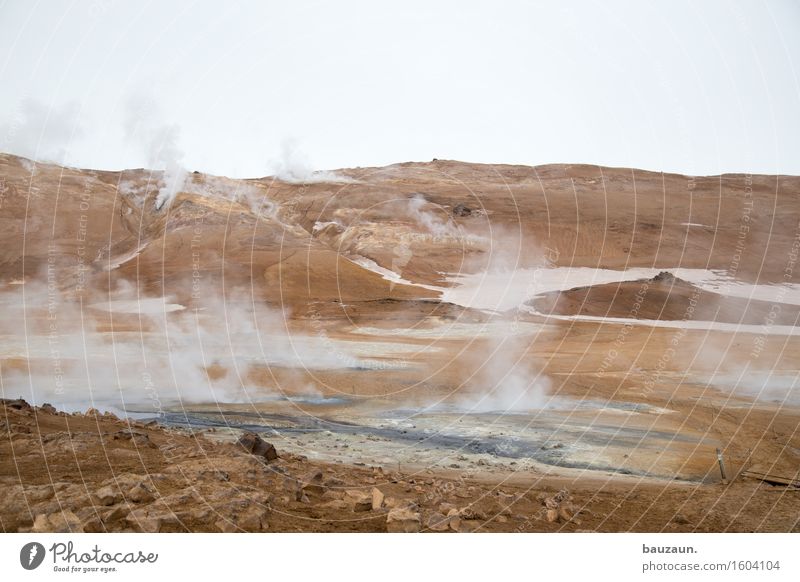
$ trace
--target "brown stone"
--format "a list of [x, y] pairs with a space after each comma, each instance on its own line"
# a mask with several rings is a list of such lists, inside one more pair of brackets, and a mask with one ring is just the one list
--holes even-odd
[[268, 461], [276, 460], [278, 457], [277, 451], [273, 445], [265, 441], [258, 435], [254, 433], [244, 433], [236, 443], [248, 452], [256, 456], [261, 457]]
[[377, 488], [372, 488], [371, 509], [375, 511], [380, 509], [383, 507], [385, 498], [384, 494]]
[[110, 506], [115, 504], [122, 500], [122, 496], [116, 487], [109, 485], [100, 488], [94, 493], [99, 505]]
[[313, 471], [303, 479], [303, 485], [302, 489], [308, 494], [318, 496], [320, 496], [325, 493], [325, 488], [323, 484], [323, 474], [321, 470]]
[[408, 508], [397, 508], [390, 511], [387, 515], [387, 531], [391, 533], [412, 533], [419, 532], [421, 528], [420, 514]]
[[447, 531], [449, 527], [449, 518], [437, 512], [433, 512], [428, 518], [427, 523], [428, 528], [434, 531]]
[[151, 501], [154, 499], [154, 495], [147, 487], [140, 483], [131, 488], [126, 494], [126, 498], [135, 503], [143, 503]]
[[82, 533], [84, 530], [80, 519], [70, 510], [63, 510], [65, 511], [48, 514], [41, 514], [36, 517], [31, 532], [36, 533]]

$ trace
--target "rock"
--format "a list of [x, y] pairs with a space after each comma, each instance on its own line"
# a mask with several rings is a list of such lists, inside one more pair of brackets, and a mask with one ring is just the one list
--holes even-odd
[[106, 531], [106, 530], [100, 518], [96, 516], [92, 516], [83, 520], [81, 527], [85, 533], [102, 533]]
[[37, 515], [31, 530], [32, 533], [82, 533], [84, 530], [80, 519], [70, 510], [63, 510], [65, 511], [48, 514], [43, 514]]
[[462, 203], [460, 203], [453, 208], [452, 212], [454, 216], [463, 217], [467, 217], [472, 215], [473, 211], [468, 207]]
[[449, 511], [447, 515], [449, 522], [449, 528], [456, 532], [461, 532], [461, 520], [460, 515], [458, 510], [454, 508]]
[[397, 508], [391, 510], [387, 515], [387, 531], [391, 533], [415, 533], [420, 531], [421, 525], [420, 514], [408, 508]]
[[471, 506], [468, 506], [458, 511], [460, 517], [466, 520], [486, 520], [486, 515], [482, 512]]
[[305, 503], [309, 503], [310, 501], [299, 481], [291, 477], [288, 476], [283, 479], [283, 487], [289, 494], [290, 500]]
[[212, 514], [212, 510], [207, 507], [200, 507], [189, 510], [187, 514], [189, 518], [195, 521], [204, 521], [210, 518]]
[[109, 523], [115, 521], [124, 517], [128, 514], [128, 510], [124, 503], [116, 506], [112, 510], [108, 511], [101, 516], [104, 523]]
[[561, 505], [558, 509], [558, 517], [566, 523], [573, 519], [573, 515], [570, 510], [566, 505]]
[[268, 461], [276, 460], [278, 457], [277, 451], [273, 445], [265, 441], [258, 435], [254, 433], [244, 433], [236, 443], [248, 452], [255, 456], [261, 457]]
[[656, 282], [672, 282], [678, 279], [671, 272], [667, 271], [662, 271], [655, 275], [652, 280]]
[[254, 506], [251, 506], [249, 509], [239, 514], [234, 518], [240, 528], [246, 531], [253, 532], [264, 531], [268, 529], [268, 523], [267, 518], [269, 514], [268, 510]]
[[401, 507], [407, 505], [405, 501], [392, 497], [386, 497], [384, 502], [384, 506], [388, 508], [394, 508]]
[[377, 488], [373, 488], [372, 491], [371, 505], [371, 509], [375, 511], [380, 510], [383, 506], [385, 498], [384, 494]]
[[16, 410], [28, 410], [32, 407], [23, 399], [19, 398], [17, 399], [0, 399], [0, 403], [1, 402], [8, 408]]
[[450, 519], [438, 512], [434, 512], [428, 517], [427, 524], [428, 528], [434, 531], [447, 531], [449, 527], [449, 523]]
[[156, 445], [151, 442], [148, 433], [138, 431], [131, 429], [123, 429], [125, 430], [118, 431], [112, 435], [112, 439], [115, 440], [132, 441], [134, 445], [143, 447], [146, 446], [154, 449]]
[[321, 499], [328, 500], [328, 501], [333, 500], [342, 500], [345, 495], [343, 491], [332, 489], [326, 489], [322, 495], [321, 494]]
[[302, 488], [306, 493], [311, 495], [320, 496], [325, 493], [325, 488], [323, 484], [323, 473], [320, 469], [312, 472], [302, 480], [304, 484]]
[[100, 488], [95, 493], [95, 497], [100, 505], [109, 506], [116, 504], [122, 500], [122, 496], [115, 486], [108, 485]]
[[241, 530], [231, 519], [221, 518], [215, 522], [215, 525], [221, 533], [235, 533]]
[[151, 491], [147, 487], [140, 483], [133, 487], [126, 493], [125, 497], [129, 500], [135, 503], [144, 503], [152, 501], [155, 497]]
[[506, 516], [502, 515], [499, 515], [495, 517], [495, 521], [498, 523], [506, 523], [508, 522], [508, 518]]
[[684, 515], [679, 513], [674, 515], [671, 521], [676, 524], [684, 525], [688, 525], [690, 522], [688, 518]]
[[52, 405], [48, 403], [44, 403], [40, 408], [41, 411], [51, 414], [57, 414], [57, 412], [56, 408]]
[[550, 497], [552, 498], [547, 498], [544, 500], [544, 504], [547, 509], [552, 509], [557, 510], [559, 506], [559, 502], [555, 500], [555, 498]]
[[[166, 525], [176, 525], [180, 522], [175, 514], [169, 507], [174, 506], [170, 502], [163, 505], [159, 504], [155, 504], [131, 511], [126, 517], [126, 521], [130, 524], [139, 528], [142, 532], [149, 533], [159, 533]], [[159, 507], [166, 507], [166, 510], [159, 510]]]
[[558, 510], [556, 509], [547, 509], [546, 514], [546, 520], [549, 522], [556, 522], [558, 519]]
[[372, 508], [372, 500], [369, 496], [359, 500], [355, 500], [353, 503], [353, 512], [361, 512], [370, 511]]
[[50, 485], [42, 485], [40, 486], [30, 486], [25, 488], [24, 491], [29, 503], [33, 504], [45, 501], [51, 498], [54, 493], [54, 488]]
[[100, 412], [96, 409], [92, 407], [91, 406], [84, 414], [84, 416], [90, 417], [91, 416], [96, 416], [94, 417], [100, 416]]

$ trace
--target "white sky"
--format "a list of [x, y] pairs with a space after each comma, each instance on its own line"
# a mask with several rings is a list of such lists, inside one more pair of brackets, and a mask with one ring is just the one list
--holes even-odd
[[[159, 165], [172, 155], [186, 168], [239, 177], [266, 175], [288, 137], [296, 140], [317, 169], [384, 164], [435, 157], [493, 163], [590, 163], [702, 174], [736, 171], [800, 174], [800, 3], [791, 1], [713, 2], [482, 2], [313, 2], [19, 1], [0, 2], [0, 150], [53, 159], [84, 167], [113, 168]], [[153, 153], [166, 138], [168, 152]]]

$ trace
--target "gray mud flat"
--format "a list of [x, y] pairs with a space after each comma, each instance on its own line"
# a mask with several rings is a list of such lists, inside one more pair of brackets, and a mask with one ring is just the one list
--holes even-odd
[[[327, 403], [303, 409], [283, 406], [277, 410], [238, 410], [236, 405], [221, 405], [215, 410], [193, 410], [185, 407], [180, 411], [165, 412], [155, 419], [163, 425], [201, 430], [214, 429], [219, 435], [249, 431], [260, 433], [285, 450], [332, 462], [377, 465], [412, 464], [440, 468], [538, 472], [547, 467], [685, 481], [703, 481], [703, 476], [683, 474], [670, 470], [663, 462], [653, 463], [650, 459], [679, 453], [681, 448], [694, 449], [701, 445], [710, 446], [699, 438], [656, 427], [647, 422], [630, 422], [631, 418], [652, 417], [633, 405], [616, 407], [609, 413], [586, 409], [586, 404], [570, 410], [550, 410], [524, 414], [468, 414], [453, 412], [423, 412], [398, 409], [355, 414], [351, 410], [338, 414]], [[323, 410], [325, 415], [313, 413], [314, 408]]]

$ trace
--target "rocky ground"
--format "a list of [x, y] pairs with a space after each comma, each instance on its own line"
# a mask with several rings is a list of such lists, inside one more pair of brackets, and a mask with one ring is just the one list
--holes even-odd
[[33, 407], [21, 400], [3, 400], [0, 411], [0, 525], [5, 532], [265, 532], [419, 532], [734, 531], [800, 531], [799, 492], [741, 479], [730, 485], [697, 485], [667, 486], [637, 481], [598, 482], [590, 479], [538, 478], [527, 481], [488, 482], [476, 473], [397, 472], [387, 468], [314, 462], [303, 456], [276, 451], [257, 435], [243, 434], [238, 441], [222, 442], [213, 431], [169, 429], [96, 412], [65, 414], [48, 405]]
[[[0, 397], [55, 404], [36, 408], [6, 400], [0, 412], [0, 524], [5, 531], [473, 531], [797, 531], [800, 512], [799, 492], [740, 477], [746, 469], [794, 477], [800, 464], [800, 404], [796, 383], [800, 362], [800, 177], [734, 174], [702, 177], [583, 165], [509, 166], [439, 160], [340, 170], [300, 182], [268, 177], [242, 181], [192, 172], [168, 205], [156, 204], [163, 175], [146, 169], [107, 172], [65, 168], [0, 153]], [[728, 463], [732, 484], [722, 485], [716, 459], [718, 448]], [[236, 445], [248, 430], [273, 444], [277, 454], [253, 437]], [[127, 416], [156, 418], [154, 425], [114, 416]]]

